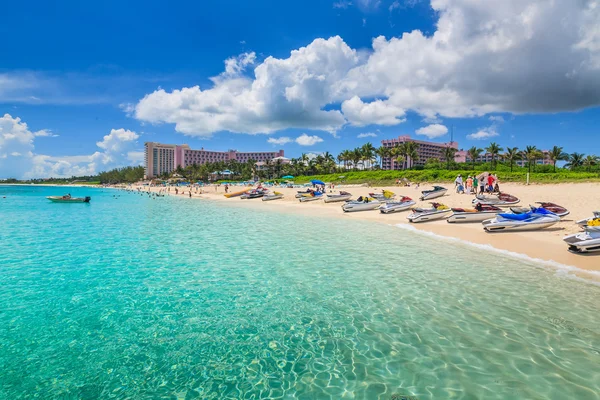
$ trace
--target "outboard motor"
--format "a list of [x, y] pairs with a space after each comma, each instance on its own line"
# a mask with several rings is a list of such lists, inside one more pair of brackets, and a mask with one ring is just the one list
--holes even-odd
[[85, 198], [85, 202], [90, 202], [91, 198], [90, 196], [86, 196]]

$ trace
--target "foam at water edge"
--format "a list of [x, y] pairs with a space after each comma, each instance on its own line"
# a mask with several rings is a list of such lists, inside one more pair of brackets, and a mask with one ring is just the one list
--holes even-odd
[[571, 274], [577, 273], [595, 277], [600, 280], [600, 271], [591, 271], [564, 264], [554, 261], [534, 258], [524, 254], [496, 248], [488, 244], [480, 244], [452, 237], [445, 236], [426, 231], [420, 230], [408, 224], [396, 224], [391, 226], [393, 226], [425, 236], [428, 236], [440, 240], [461, 244], [478, 248], [482, 250], [493, 251], [510, 257], [537, 264], [543, 267], [553, 269], [556, 273], [557, 277], [567, 278], [582, 282], [600, 286], [600, 281], [592, 279], [586, 279], [579, 276]]

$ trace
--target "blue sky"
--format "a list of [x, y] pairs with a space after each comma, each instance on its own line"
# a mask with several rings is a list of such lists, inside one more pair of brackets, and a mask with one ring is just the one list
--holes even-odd
[[549, 148], [557, 143], [568, 151], [600, 154], [597, 125], [600, 120], [600, 38], [596, 25], [600, 17], [598, 1], [496, 0], [493, 7], [466, 0], [381, 0], [278, 2], [277, 1], [231, 1], [165, 3], [156, 1], [104, 2], [10, 2], [2, 6], [7, 17], [0, 26], [3, 45], [0, 67], [0, 178], [68, 175], [98, 172], [107, 168], [140, 163], [144, 141], [187, 143], [194, 148], [249, 151], [283, 148], [290, 157], [306, 152], [338, 151], [404, 134], [423, 140], [449, 141], [451, 128], [460, 147], [485, 146], [492, 140], [506, 146]]

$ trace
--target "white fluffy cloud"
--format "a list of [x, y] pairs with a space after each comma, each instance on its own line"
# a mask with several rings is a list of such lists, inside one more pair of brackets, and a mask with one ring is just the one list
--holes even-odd
[[357, 135], [357, 138], [378, 137], [376, 136], [378, 135], [372, 132], [367, 132], [369, 133], [362, 133]]
[[145, 153], [133, 150], [139, 136], [134, 132], [122, 129], [113, 130], [100, 141], [96, 143], [102, 151], [97, 151], [90, 155], [64, 156], [52, 156], [35, 153], [35, 137], [57, 136], [47, 130], [31, 131], [26, 123], [19, 118], [6, 114], [0, 119], [0, 178], [69, 177], [75, 175], [92, 175], [103, 170], [126, 165], [140, 165]]
[[[335, 131], [347, 124], [362, 126], [371, 124], [394, 125], [402, 122], [406, 111], [416, 112], [431, 122], [437, 117], [471, 117], [494, 113], [529, 113], [570, 111], [600, 105], [600, 5], [598, 0], [497, 0], [493, 1], [457, 0], [431, 0], [430, 5], [438, 18], [434, 34], [429, 35], [417, 30], [387, 39], [379, 36], [373, 40], [371, 49], [362, 52], [351, 48], [339, 37], [318, 39], [283, 58], [268, 57], [261, 62], [251, 52], [226, 61], [225, 72], [214, 79], [211, 88], [188, 87], [168, 92], [160, 88], [136, 103], [134, 114], [139, 120], [155, 123], [172, 123], [177, 131], [188, 135], [207, 136], [223, 130], [244, 133], [268, 133], [289, 128]], [[376, 7], [378, 2], [373, 0], [357, 0], [356, 5], [364, 9]], [[340, 7], [349, 2], [339, 2]], [[245, 70], [252, 65], [253, 71]]]
[[273, 138], [269, 138], [267, 141], [268, 143], [276, 145], [283, 145], [289, 143], [293, 141], [291, 138], [287, 137], [283, 136], [285, 137]]
[[431, 139], [440, 137], [445, 135], [448, 133], [448, 129], [446, 126], [439, 124], [430, 124], [429, 126], [423, 127], [419, 129], [414, 132], [418, 135], [422, 135], [427, 137]]
[[494, 137], [499, 136], [499, 133], [497, 131], [495, 126], [491, 126], [489, 127], [483, 128], [472, 134], [467, 135], [468, 140], [469, 139], [477, 140], [481, 140], [488, 139]]
[[315, 135], [313, 136], [308, 135], [304, 133], [295, 139], [296, 143], [302, 146], [312, 146], [318, 143], [323, 142], [323, 139], [320, 137]]

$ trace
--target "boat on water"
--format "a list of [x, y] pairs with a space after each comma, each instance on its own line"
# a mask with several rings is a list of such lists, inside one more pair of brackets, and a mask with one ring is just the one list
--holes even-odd
[[46, 198], [52, 202], [59, 203], [89, 203], [91, 199], [91, 197], [90, 196], [82, 197], [72, 197], [69, 193], [68, 195], [60, 196], [47, 196]]
[[301, 202], [308, 202], [320, 200], [324, 198], [323, 193], [313, 191], [307, 194], [306, 194], [299, 198], [300, 203]]
[[471, 202], [474, 204], [480, 203], [483, 204], [499, 206], [500, 207], [513, 205], [517, 204], [521, 201], [516, 197], [506, 193], [499, 193], [496, 195], [479, 195]]
[[433, 186], [435, 187], [431, 190], [421, 191], [422, 195], [420, 198], [421, 201], [428, 200], [444, 196], [447, 192], [447, 189], [440, 186]]
[[[543, 208], [557, 215], [562, 218], [570, 213], [570, 211], [563, 207], [553, 203], [547, 202], [536, 202], [536, 204], [539, 204], [541, 208]], [[530, 211], [532, 207], [510, 207], [511, 211], [516, 214], [521, 214]]]
[[413, 208], [412, 210], [413, 212], [406, 217], [412, 223], [417, 223], [429, 221], [442, 219], [446, 217], [452, 210], [450, 208], [443, 204], [435, 202], [431, 202], [432, 208]]
[[350, 200], [352, 196], [352, 194], [344, 191], [340, 191], [339, 194], [333, 194], [327, 195], [324, 199], [324, 203], [338, 202]]
[[281, 199], [284, 197], [283, 193], [277, 192], [272, 192], [274, 193], [269, 193], [264, 195], [262, 199], [262, 201], [269, 201], [274, 200]]
[[543, 208], [535, 208], [535, 207], [526, 213], [521, 214], [507, 213], [500, 213], [494, 218], [482, 222], [484, 230], [488, 232], [505, 231], [526, 231], [544, 229], [556, 224], [560, 221], [560, 217], [557, 215]]
[[364, 197], [360, 196], [357, 200], [352, 201], [348, 201], [342, 205], [342, 210], [345, 212], [353, 212], [374, 210], [381, 206], [382, 202], [372, 197]]
[[417, 203], [409, 197], [403, 195], [399, 201], [390, 201], [386, 202], [379, 207], [380, 213], [388, 214], [408, 210]]
[[481, 222], [494, 217], [499, 213], [503, 212], [499, 207], [495, 206], [478, 203], [476, 207], [472, 209], [460, 208], [452, 208], [452, 214], [447, 220], [448, 223], [458, 223]]
[[569, 235], [563, 238], [569, 247], [569, 251], [575, 253], [583, 253], [600, 252], [600, 225], [598, 229], [589, 229], [587, 228], [582, 232], [575, 234]]
[[245, 189], [240, 191], [229, 193], [224, 194], [225, 197], [228, 198], [237, 197], [242, 195], [247, 192], [247, 189]]
[[369, 197], [376, 199], [381, 202], [390, 201], [396, 196], [393, 192], [386, 190], [382, 190], [382, 193], [369, 193]]

